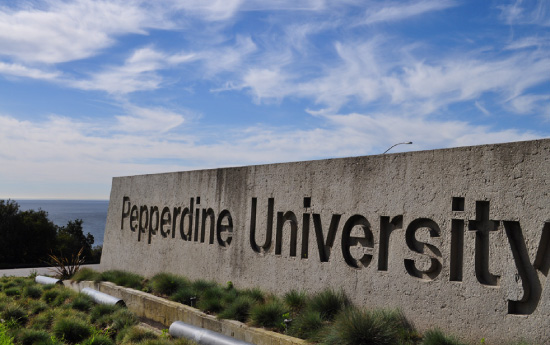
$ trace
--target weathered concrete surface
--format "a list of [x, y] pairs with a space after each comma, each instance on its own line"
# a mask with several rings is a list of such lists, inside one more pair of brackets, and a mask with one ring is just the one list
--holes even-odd
[[303, 340], [263, 329], [251, 327], [243, 323], [232, 320], [219, 320], [214, 316], [206, 314], [197, 309], [178, 303], [174, 302], [143, 292], [132, 289], [119, 286], [109, 282], [105, 282], [95, 283], [90, 281], [76, 282], [65, 280], [64, 285], [71, 288], [76, 291], [81, 291], [85, 288], [91, 288], [123, 300], [130, 311], [141, 317], [161, 323], [167, 328], [175, 321], [182, 321], [189, 324], [214, 331], [231, 337], [258, 345], [306, 345], [307, 343]]
[[[103, 250], [102, 269], [123, 269], [149, 276], [164, 270], [194, 278], [212, 279], [222, 283], [230, 281], [240, 288], [257, 286], [281, 294], [291, 289], [304, 289], [312, 292], [328, 287], [344, 290], [355, 303], [371, 308], [382, 307], [401, 308], [420, 330], [436, 326], [477, 343], [483, 336], [491, 344], [523, 338], [544, 343], [550, 342], [550, 331], [545, 327], [550, 313], [550, 288], [547, 277], [550, 259], [550, 140], [535, 141], [385, 155], [114, 178], [112, 188]], [[189, 230], [189, 216], [186, 208], [193, 209], [193, 225]], [[185, 221], [180, 233], [180, 221], [183, 217]]]

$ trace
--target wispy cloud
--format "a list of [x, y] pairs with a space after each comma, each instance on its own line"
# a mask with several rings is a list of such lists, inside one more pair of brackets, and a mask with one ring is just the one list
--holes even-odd
[[146, 28], [157, 28], [170, 27], [171, 23], [163, 14], [141, 8], [138, 2], [76, 0], [70, 2], [48, 1], [36, 6], [26, 1], [21, 1], [16, 8], [0, 7], [0, 55], [27, 62], [57, 63], [86, 58], [95, 55], [105, 48], [115, 44], [117, 35], [128, 34], [147, 34]]
[[28, 67], [17, 63], [5, 63], [0, 61], [0, 75], [6, 75], [36, 79], [54, 80], [60, 77], [61, 73], [57, 71], [51, 71], [43, 70], [35, 68]]
[[368, 9], [363, 23], [368, 24], [372, 24], [376, 23], [398, 21], [417, 16], [430, 12], [443, 10], [457, 5], [455, 1], [447, 0], [421, 0], [419, 1], [412, 1], [407, 3], [383, 2], [378, 5], [373, 4], [372, 9]]
[[545, 0], [517, 0], [512, 3], [498, 6], [501, 10], [501, 18], [509, 24], [526, 24], [533, 25], [550, 26], [550, 3]]
[[86, 90], [98, 90], [105, 91], [112, 94], [125, 94], [137, 91], [150, 90], [154, 90], [160, 87], [163, 79], [156, 71], [184, 63], [192, 61], [197, 57], [193, 54], [189, 54], [181, 53], [170, 55], [165, 54], [152, 48], [142, 48], [137, 50], [120, 66], [112, 66], [105, 69], [92, 75], [90, 79], [70, 80], [65, 81], [71, 86]]

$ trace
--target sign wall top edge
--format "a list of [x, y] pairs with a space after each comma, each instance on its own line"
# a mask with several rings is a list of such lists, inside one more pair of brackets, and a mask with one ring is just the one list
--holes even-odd
[[500, 148], [524, 146], [529, 146], [550, 145], [550, 138], [541, 138], [543, 139], [528, 140], [476, 145], [469, 145], [444, 148], [417, 150], [412, 150], [404, 152], [393, 152], [365, 155], [350, 156], [327, 158], [321, 158], [308, 160], [288, 161], [269, 163], [242, 165], [228, 166], [212, 167], [201, 169], [180, 170], [158, 173], [150, 173], [130, 175], [122, 175], [113, 177], [114, 179], [118, 178], [168, 174], [188, 172], [231, 169], [251, 167], [266, 167], [275, 165], [296, 164], [316, 162], [327, 161], [335, 161], [349, 159], [382, 159], [387, 156], [393, 157], [398, 156], [404, 156], [428, 154], [441, 154], [458, 152], [463, 151], [473, 151], [490, 150], [493, 148]]

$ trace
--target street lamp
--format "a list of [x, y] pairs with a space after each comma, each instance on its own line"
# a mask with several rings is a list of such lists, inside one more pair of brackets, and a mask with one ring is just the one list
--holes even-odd
[[389, 151], [394, 147], [399, 145], [408, 144], [413, 144], [413, 142], [412, 142], [408, 141], [410, 142], [405, 142], [397, 143], [388, 148], [385, 152], [382, 153], [385, 154]]

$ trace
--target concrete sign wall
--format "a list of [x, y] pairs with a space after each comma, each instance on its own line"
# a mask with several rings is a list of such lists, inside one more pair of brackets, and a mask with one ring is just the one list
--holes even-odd
[[420, 330], [436, 326], [477, 342], [483, 337], [492, 342], [524, 338], [549, 343], [550, 289], [548, 278], [550, 263], [550, 139], [526, 142], [384, 155], [113, 178], [102, 260], [103, 269], [124, 269], [148, 276], [164, 271], [226, 283], [231, 280], [238, 288], [258, 287], [281, 294], [292, 289], [303, 289], [313, 292], [328, 287], [343, 289], [355, 303], [367, 307], [401, 308]]

